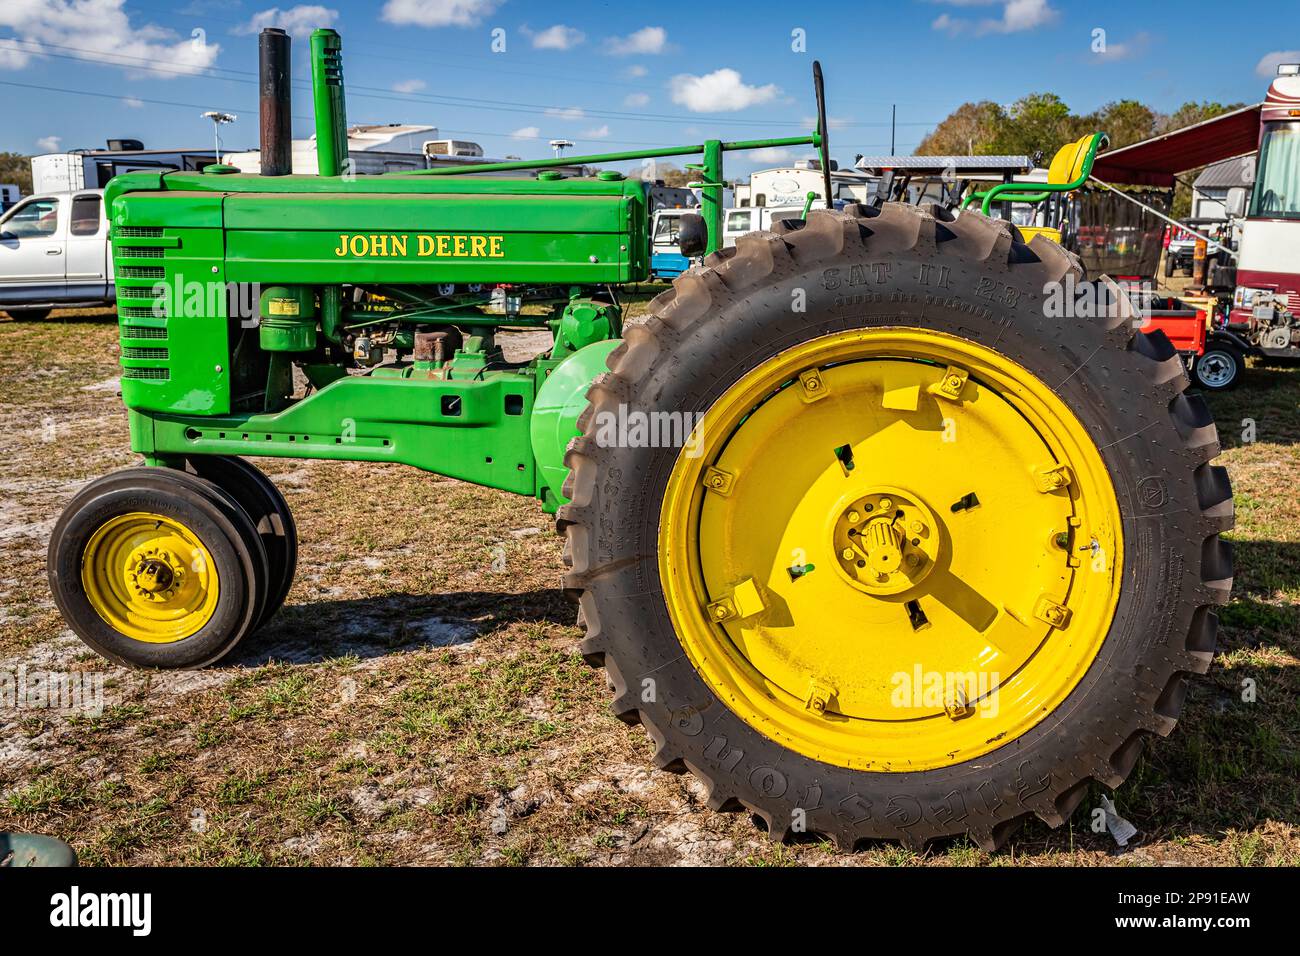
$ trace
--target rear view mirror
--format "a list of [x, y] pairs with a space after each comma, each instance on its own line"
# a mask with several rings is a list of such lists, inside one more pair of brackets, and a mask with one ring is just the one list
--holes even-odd
[[1248, 190], [1241, 186], [1229, 187], [1225, 200], [1225, 212], [1229, 217], [1238, 218], [1245, 214], [1248, 197]]
[[701, 216], [694, 214], [685, 214], [680, 217], [678, 243], [680, 253], [688, 258], [692, 258], [702, 255], [707, 246], [708, 233], [705, 222]]

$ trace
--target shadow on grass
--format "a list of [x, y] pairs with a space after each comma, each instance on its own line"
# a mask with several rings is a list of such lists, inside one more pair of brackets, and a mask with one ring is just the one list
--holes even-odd
[[234, 653], [223, 660], [222, 665], [260, 666], [273, 660], [307, 664], [344, 656], [371, 658], [416, 648], [445, 647], [452, 648], [473, 643], [478, 637], [517, 623], [573, 627], [577, 609], [558, 589], [541, 589], [518, 593], [474, 591], [421, 594], [402, 593], [380, 597], [314, 602], [282, 608], [264, 628], [244, 641]]
[[[1240, 446], [1250, 440], [1278, 444], [1300, 444], [1300, 365], [1274, 365], [1264, 366], [1255, 364], [1248, 368], [1239, 387], [1231, 391], [1218, 393], [1202, 393], [1216, 420], [1222, 445], [1225, 449]], [[1253, 438], [1246, 437], [1253, 431]]]

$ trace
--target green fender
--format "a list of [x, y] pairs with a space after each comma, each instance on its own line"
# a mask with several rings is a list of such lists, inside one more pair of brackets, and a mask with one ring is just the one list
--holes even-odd
[[537, 392], [530, 420], [530, 435], [532, 450], [537, 464], [538, 488], [546, 511], [552, 512], [566, 501], [561, 490], [568, 473], [564, 457], [569, 441], [578, 435], [577, 420], [587, 405], [586, 394], [594, 379], [608, 369], [606, 362], [609, 355], [621, 343], [620, 339], [608, 339], [588, 345], [571, 354], [554, 367]]

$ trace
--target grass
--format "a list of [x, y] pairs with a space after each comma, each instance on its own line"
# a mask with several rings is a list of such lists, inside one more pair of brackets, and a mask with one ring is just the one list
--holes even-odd
[[1209, 675], [1193, 683], [1178, 730], [1152, 748], [1114, 800], [1142, 834], [1137, 848], [1120, 855], [1109, 837], [1093, 833], [1083, 809], [1060, 831], [1032, 824], [992, 858], [963, 839], [915, 853], [887, 844], [842, 857], [818, 842], [773, 847], [743, 814], [712, 814], [696, 780], [649, 770], [646, 736], [609, 716], [604, 678], [580, 661], [574, 611], [558, 592], [560, 544], [535, 502], [402, 468], [341, 462], [264, 462], [291, 502], [300, 527], [302, 563], [286, 609], [219, 667], [185, 674], [140, 673], [109, 666], [69, 636], [48, 597], [43, 552], [53, 519], [82, 482], [134, 462], [116, 389], [116, 328], [112, 314], [82, 312], [33, 323], [0, 322], [0, 514], [0, 665], [104, 673], [106, 701], [98, 717], [0, 710], [0, 827], [57, 834], [71, 841], [85, 863], [240, 865], [360, 864], [565, 865], [708, 863], [743, 865], [998, 866], [1176, 864], [1300, 864], [1300, 431], [1300, 369], [1252, 367], [1239, 391], [1212, 398], [1237, 499], [1237, 578], [1233, 600], [1221, 613], [1221, 652]]

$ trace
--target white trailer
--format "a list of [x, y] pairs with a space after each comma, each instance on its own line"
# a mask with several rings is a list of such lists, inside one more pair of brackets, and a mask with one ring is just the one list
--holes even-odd
[[33, 179], [32, 193], [70, 192], [83, 189], [102, 189], [115, 175], [138, 170], [182, 170], [195, 171], [216, 162], [216, 153], [212, 149], [178, 150], [147, 150], [141, 149], [78, 150], [36, 155], [30, 161]]

